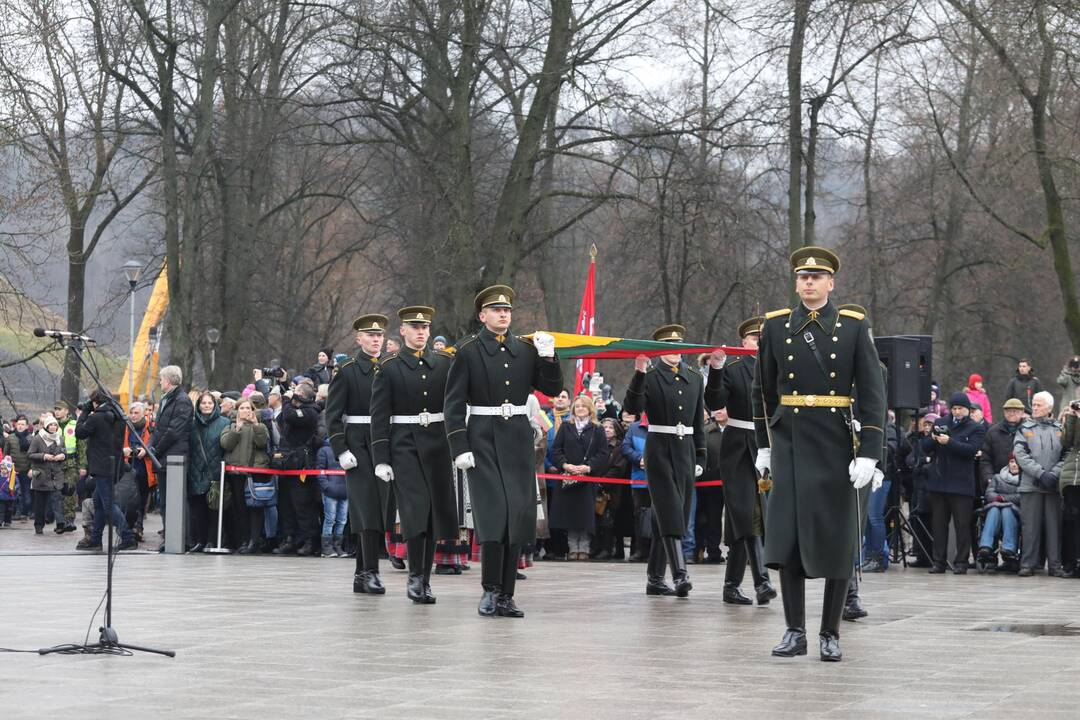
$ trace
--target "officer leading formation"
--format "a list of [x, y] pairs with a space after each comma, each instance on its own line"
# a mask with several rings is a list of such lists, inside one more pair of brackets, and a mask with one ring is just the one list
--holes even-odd
[[840, 661], [839, 628], [860, 536], [858, 491], [883, 477], [877, 468], [884, 440], [885, 390], [869, 323], [863, 313], [840, 309], [829, 299], [840, 264], [836, 255], [822, 248], [805, 246], [790, 257], [799, 301], [795, 308], [767, 312], [762, 330], [752, 392], [757, 449], [756, 468], [761, 475], [769, 474], [773, 481], [765, 524], [765, 560], [768, 567], [779, 570], [787, 631], [772, 655], [784, 657], [806, 655], [805, 578], [825, 578], [824, 600], [819, 634], [820, 658], [825, 661]]

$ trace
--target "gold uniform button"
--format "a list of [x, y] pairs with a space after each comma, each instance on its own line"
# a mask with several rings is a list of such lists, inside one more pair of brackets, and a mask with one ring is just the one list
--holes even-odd
[[423, 391], [422, 393], [425, 397], [428, 394], [427, 391]]
[[794, 379], [795, 375], [794, 373], [789, 373], [788, 378], [790, 379]]
[[676, 391], [681, 395], [683, 391], [681, 390]]
[[832, 339], [834, 342], [838, 342], [839, 338], [837, 336], [833, 336]]
[[830, 411], [834, 413], [836, 412], [836, 408], [834, 407], [829, 409], [831, 410]]
[[835, 378], [836, 376], [836, 372], [830, 372], [830, 378]]
[[788, 344], [790, 344], [792, 343], [792, 339], [791, 338], [788, 338], [784, 341]]
[[679, 405], [678, 408], [679, 410], [683, 410], [683, 406]]
[[842, 323], [838, 322], [836, 323], [836, 327], [842, 327]]
[[500, 351], [505, 352], [506, 350], [506, 348], [504, 347], [500, 347]]
[[510, 385], [510, 381], [508, 380], [506, 380], [505, 383], [506, 385]]
[[509, 368], [509, 364], [508, 363], [504, 363], [504, 367], [507, 368]]
[[797, 390], [796, 391], [792, 391], [792, 395], [796, 395], [797, 396], [799, 394]]
[[831, 353], [830, 355], [830, 359], [836, 359], [837, 356], [836, 353]]
[[787, 358], [788, 361], [793, 361], [794, 357], [793, 355], [788, 355]]
[[426, 374], [422, 374], [421, 377], [422, 379], [426, 379]]
[[790, 323], [788, 322], [789, 323], [785, 323], [784, 327], [787, 329], [790, 328]]
[[834, 396], [836, 395], [836, 391], [835, 390], [831, 390], [830, 389], [829, 394]]
[[793, 411], [796, 414], [800, 413], [799, 412], [799, 408], [794, 408]]

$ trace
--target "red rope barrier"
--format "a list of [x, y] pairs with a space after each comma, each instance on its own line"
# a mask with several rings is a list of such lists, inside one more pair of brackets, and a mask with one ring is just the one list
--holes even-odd
[[[282, 470], [226, 465], [225, 473], [234, 473], [259, 475], [296, 476], [345, 475], [347, 471], [328, 469]], [[581, 482], [622, 485], [647, 484], [647, 481], [613, 478], [585, 476], [575, 476], [559, 474], [549, 474], [543, 473], [536, 476], [542, 479], [565, 480], [573, 480]], [[694, 482], [696, 487], [719, 487], [723, 485], [723, 481], [718, 479]]]

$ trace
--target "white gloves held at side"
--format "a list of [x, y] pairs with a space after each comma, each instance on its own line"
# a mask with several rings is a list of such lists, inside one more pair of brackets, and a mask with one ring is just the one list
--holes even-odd
[[537, 331], [532, 336], [533, 343], [537, 351], [539, 357], [544, 358], [553, 358], [555, 355], [555, 338], [547, 332]]
[[755, 461], [755, 467], [759, 475], [762, 476], [767, 473], [771, 473], [771, 448], [762, 448], [758, 449]]
[[703, 470], [702, 466], [698, 465], [695, 465], [695, 478], [699, 477], [703, 474]]
[[357, 468], [358, 462], [354, 454], [351, 451], [347, 450], [338, 456], [338, 461], [343, 470], [347, 470]]
[[872, 483], [873, 481], [873, 490], [879, 489], [883, 481], [883, 474], [876, 469], [877, 461], [871, 458], [859, 457], [852, 461], [849, 465], [849, 473], [851, 481], [855, 489], [860, 489]]
[[394, 474], [392, 468], [389, 464], [381, 463], [376, 465], [374, 470], [376, 477], [385, 482], [391, 482], [394, 478]]
[[459, 455], [455, 458], [454, 463], [455, 467], [460, 470], [467, 470], [475, 467], [476, 464], [474, 456], [472, 452], [467, 452]]

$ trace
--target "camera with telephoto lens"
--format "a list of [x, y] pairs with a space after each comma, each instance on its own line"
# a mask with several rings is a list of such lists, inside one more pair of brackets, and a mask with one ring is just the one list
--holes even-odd
[[262, 368], [262, 372], [264, 377], [276, 379], [280, 379], [286, 376], [285, 370], [278, 366], [273, 367]]
[[1070, 403], [1070, 409], [1076, 412], [1080, 412], [1080, 400], [1075, 400]]
[[1068, 365], [1069, 369], [1074, 370], [1080, 370], [1080, 356], [1074, 356], [1068, 360]]
[[935, 425], [932, 430], [932, 434], [936, 436], [949, 436], [950, 434], [949, 428], [945, 425]]

